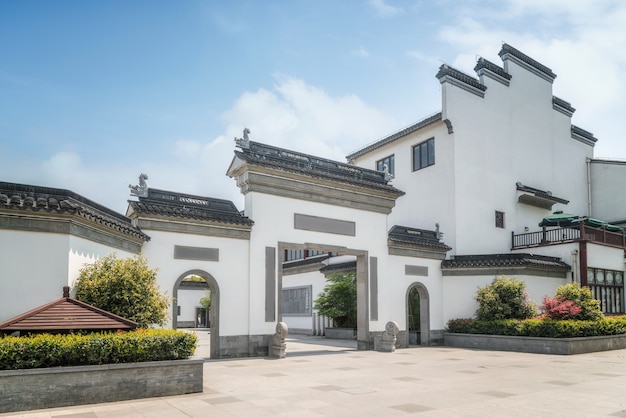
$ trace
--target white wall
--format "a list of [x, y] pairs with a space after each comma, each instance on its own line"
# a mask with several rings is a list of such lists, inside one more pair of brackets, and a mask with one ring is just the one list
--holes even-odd
[[[444, 303], [443, 284], [441, 272], [441, 260], [437, 260], [398, 256], [389, 256], [387, 270], [379, 273], [379, 311], [384, 312], [389, 312], [388, 317], [381, 317], [381, 322], [385, 323], [390, 320], [395, 320], [401, 330], [407, 330], [407, 306], [406, 297], [409, 287], [415, 283], [420, 283], [426, 287], [429, 295], [429, 313], [431, 330], [442, 330], [445, 326], [442, 307]], [[405, 275], [405, 265], [428, 267], [428, 276]]]
[[594, 160], [590, 163], [591, 187], [592, 217], [609, 222], [626, 220], [626, 161], [608, 161]]
[[200, 304], [200, 299], [205, 296], [206, 292], [205, 290], [193, 289], [179, 289], [178, 292], [177, 305], [180, 306], [180, 315], [176, 316], [178, 321], [192, 322], [196, 323], [197, 319], [196, 312], [196, 308], [203, 308]]
[[[150, 267], [158, 269], [158, 280], [161, 290], [167, 292], [168, 296], [172, 297], [175, 283], [182, 275], [191, 270], [201, 270], [212, 276], [217, 282], [219, 287], [220, 307], [220, 336], [249, 335], [248, 319], [250, 314], [248, 302], [251, 298], [248, 282], [248, 241], [244, 240], [160, 231], [144, 230], [152, 239], [144, 245], [142, 253], [148, 259]], [[219, 248], [219, 262], [174, 259], [174, 245], [214, 248]], [[167, 326], [171, 326], [171, 314], [172, 304], [170, 304]]]
[[[265, 295], [265, 247], [276, 247], [279, 241], [298, 244], [311, 243], [345, 247], [358, 250], [367, 250], [370, 256], [385, 257], [386, 253], [387, 216], [383, 214], [276, 196], [251, 192], [246, 195], [246, 215], [256, 222], [251, 234], [250, 263], [250, 293], [256, 295]], [[294, 213], [356, 222], [356, 236], [350, 236], [294, 229]], [[250, 323], [252, 334], [270, 334], [274, 332], [275, 323], [264, 322], [265, 304], [264, 297], [250, 298]], [[372, 323], [369, 330], [383, 330], [385, 326]]]
[[116, 254], [117, 258], [131, 258], [137, 256], [136, 254], [118, 249], [88, 240], [83, 238], [69, 235], [69, 250], [67, 274], [67, 282], [72, 288], [79, 275], [81, 270], [86, 264], [90, 264], [112, 253]]
[[[445, 295], [444, 308], [444, 322], [454, 319], [463, 318], [472, 318], [478, 308], [478, 304], [474, 298], [478, 289], [490, 284], [494, 280], [495, 276], [445, 276], [443, 279], [443, 291]], [[556, 289], [560, 286], [571, 282], [567, 279], [563, 279], [521, 275], [510, 275], [509, 277], [524, 281], [531, 300], [538, 306], [542, 303], [544, 296], [554, 296]]]
[[44, 233], [1, 229], [0, 234], [0, 294], [2, 298], [0, 305], [0, 323], [13, 317], [62, 297], [62, 287], [68, 285], [68, 266], [69, 238], [66, 234]]

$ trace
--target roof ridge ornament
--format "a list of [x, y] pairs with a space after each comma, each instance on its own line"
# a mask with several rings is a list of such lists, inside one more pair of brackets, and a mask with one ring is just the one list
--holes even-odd
[[235, 137], [235, 142], [236, 146], [242, 149], [248, 149], [250, 148], [250, 144], [249, 135], [251, 132], [247, 127], [243, 129], [243, 138], [239, 138]]
[[148, 174], [141, 173], [139, 177], [139, 184], [134, 186], [129, 184], [130, 192], [131, 196], [144, 197], [148, 197], [148, 188], [146, 180], [148, 179]]

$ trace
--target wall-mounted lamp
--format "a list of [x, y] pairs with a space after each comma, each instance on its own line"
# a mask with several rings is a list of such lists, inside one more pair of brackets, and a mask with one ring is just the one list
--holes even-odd
[[524, 228], [525, 233], [526, 232], [530, 231], [529, 230], [529, 229], [526, 225]]

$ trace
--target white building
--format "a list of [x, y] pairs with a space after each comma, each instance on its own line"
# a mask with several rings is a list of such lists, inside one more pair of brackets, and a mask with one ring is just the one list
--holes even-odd
[[[72, 284], [81, 265], [114, 251], [123, 256], [141, 253], [158, 272], [160, 287], [174, 297], [169, 326], [189, 323], [188, 307], [196, 314], [197, 302], [187, 302], [179, 292], [182, 280], [192, 274], [205, 279], [211, 291], [211, 353], [214, 358], [266, 354], [278, 321], [284, 320], [299, 331], [316, 330], [312, 301], [323, 286], [323, 273], [333, 269], [318, 263], [329, 256], [345, 256], [357, 273], [358, 313], [357, 342], [360, 349], [373, 349], [388, 320], [399, 323], [398, 346], [408, 345], [407, 308], [410, 289], [416, 289], [419, 297], [421, 344], [439, 343], [448, 319], [472, 316], [477, 306], [472, 296], [501, 273], [524, 280], [533, 299], [538, 302], [559, 286], [574, 280], [591, 287], [606, 313], [624, 313], [623, 289], [625, 234], [619, 226], [626, 224], [625, 162], [593, 159], [594, 135], [571, 124], [574, 107], [551, 93], [556, 75], [548, 68], [505, 43], [500, 53], [502, 67], [481, 58], [476, 66], [477, 79], [443, 64], [437, 74], [442, 90], [442, 111], [349, 155], [347, 164], [253, 142], [245, 134], [227, 171], [246, 198], [243, 214], [229, 201], [143, 187], [136, 188], [137, 201], [131, 201], [125, 217], [69, 191], [0, 182], [0, 266], [0, 322], [50, 300], [62, 285]], [[298, 262], [305, 254], [316, 262]]]

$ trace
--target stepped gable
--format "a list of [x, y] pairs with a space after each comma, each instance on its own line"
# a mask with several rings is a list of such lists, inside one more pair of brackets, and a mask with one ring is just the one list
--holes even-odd
[[504, 43], [499, 53], [500, 58], [504, 61], [508, 58], [513, 57], [519, 63], [524, 65], [528, 69], [543, 76], [547, 81], [553, 81], [557, 76], [550, 68], [542, 64], [508, 44]]
[[254, 222], [241, 214], [232, 201], [201, 196], [177, 193], [177, 192], [148, 188], [147, 191], [147, 197], [139, 197], [139, 201], [129, 201], [130, 207], [134, 213], [154, 215], [161, 217], [211, 221], [222, 223], [242, 225], [253, 225]]
[[239, 151], [235, 150], [235, 156], [251, 165], [262, 166], [289, 172], [303, 174], [311, 177], [327, 179], [373, 189], [390, 191], [403, 196], [403, 192], [390, 185], [383, 172], [367, 169], [350, 164], [335, 161], [298, 152], [250, 141], [248, 148], [243, 148]]
[[64, 286], [62, 297], [4, 322], [0, 323], [0, 333], [12, 333], [18, 331], [22, 333], [35, 332], [49, 332], [58, 333], [85, 330], [93, 331], [110, 330], [128, 330], [138, 328], [137, 323], [70, 297], [69, 292], [69, 286]]
[[388, 233], [388, 240], [393, 243], [399, 245], [411, 247], [416, 247], [443, 251], [445, 252], [451, 250], [452, 248], [441, 242], [437, 235], [437, 231], [432, 231], [397, 225], [394, 225]]
[[471, 255], [457, 255], [448, 260], [442, 261], [442, 269], [471, 268], [517, 267], [532, 267], [544, 269], [563, 271], [568, 271], [572, 268], [558, 257], [553, 257], [523, 253], [511, 253], [509, 254]]
[[66, 215], [95, 223], [107, 229], [111, 229], [119, 233], [144, 241], [150, 241], [149, 237], [140, 230], [133, 226], [129, 218], [108, 208], [94, 202], [69, 190], [5, 182], [0, 182], [0, 212], [41, 214], [46, 216], [53, 215]]

